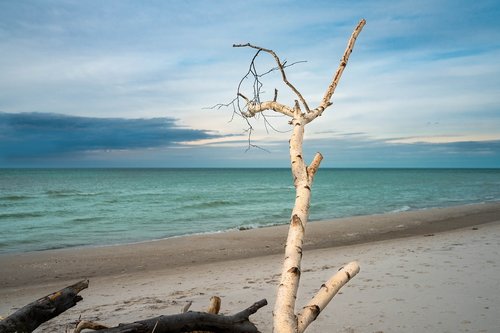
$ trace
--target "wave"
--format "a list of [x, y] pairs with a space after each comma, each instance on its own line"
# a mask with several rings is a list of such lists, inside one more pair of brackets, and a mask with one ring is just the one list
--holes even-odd
[[40, 217], [44, 216], [44, 214], [40, 212], [19, 212], [17, 213], [0, 213], [0, 220], [3, 219], [8, 219], [19, 218], [17, 219], [25, 218], [29, 218]]
[[91, 217], [75, 218], [71, 219], [71, 222], [83, 223], [87, 223], [91, 222], [100, 221], [102, 218], [98, 216], [93, 216], [95, 217]]
[[280, 184], [276, 185], [271, 185], [251, 187], [244, 189], [250, 193], [255, 192], [273, 193], [279, 191], [292, 189], [296, 188], [292, 185], [283, 185]]
[[239, 204], [240, 203], [236, 201], [222, 200], [214, 200], [212, 201], [211, 201], [196, 203], [189, 205], [182, 206], [181, 209], [197, 209], [212, 208], [216, 208], [226, 206], [230, 206]]
[[7, 195], [3, 196], [0, 196], [0, 200], [9, 201], [19, 201], [31, 198], [30, 196], [20, 195]]
[[95, 196], [100, 195], [103, 193], [97, 192], [82, 192], [74, 190], [49, 190], [44, 193], [50, 197], [59, 197], [80, 196]]
[[273, 222], [262, 223], [254, 224], [256, 223], [249, 224], [245, 224], [234, 228], [230, 228], [224, 231], [230, 231], [237, 230], [242, 231], [256, 229], [264, 228], [268, 227], [284, 225], [288, 224], [288, 221], [285, 221], [281, 223]]
[[390, 211], [390, 213], [397, 213], [409, 211], [412, 209], [410, 206], [405, 205], [401, 207]]

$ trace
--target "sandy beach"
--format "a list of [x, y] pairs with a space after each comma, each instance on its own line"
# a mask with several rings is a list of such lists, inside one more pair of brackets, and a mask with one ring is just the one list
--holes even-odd
[[[500, 318], [497, 313], [500, 305], [500, 202], [383, 215], [365, 216], [310, 223], [307, 228], [298, 306], [305, 304], [320, 286], [346, 262], [358, 260], [362, 271], [341, 291], [306, 332], [500, 332]], [[90, 278], [90, 287], [81, 293], [85, 300], [62, 315], [39, 328], [38, 332], [64, 332], [65, 327], [79, 318], [98, 321], [110, 325], [178, 312], [189, 301], [193, 301], [192, 310], [204, 310], [213, 294], [222, 297], [222, 314], [237, 312], [265, 297], [270, 304], [251, 317], [262, 332], [271, 332], [272, 312], [287, 226], [268, 228], [175, 238], [129, 245], [71, 249], [0, 255], [0, 315], [4, 316], [35, 299], [84, 278]]]

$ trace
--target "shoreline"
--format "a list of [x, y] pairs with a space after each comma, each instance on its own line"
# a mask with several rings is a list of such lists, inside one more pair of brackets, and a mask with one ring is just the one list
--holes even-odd
[[[246, 259], [282, 253], [288, 230], [288, 224], [272, 227], [170, 238], [130, 244], [98, 247], [86, 247], [61, 249], [0, 255], [0, 265], [3, 277], [0, 281], [0, 289], [19, 288], [30, 285], [35, 281], [39, 285], [90, 278], [123, 274], [132, 274], [146, 271], [151, 272], [164, 269], [170, 269], [231, 260]], [[304, 244], [304, 250], [328, 248], [435, 233], [479, 225], [500, 220], [500, 202], [488, 203], [375, 215], [342, 218], [329, 221], [317, 221], [308, 223]]]
[[[266, 229], [288, 227], [288, 223], [282, 224], [270, 224], [253, 227], [247, 227], [243, 226], [234, 228], [215, 231], [199, 232], [164, 237], [160, 238], [148, 239], [112, 244], [98, 244], [80, 245], [65, 247], [58, 247], [36, 250], [0, 252], [0, 257], [5, 256], [25, 254], [43, 253], [49, 251], [78, 251], [84, 249], [97, 249], [113, 247], [131, 246], [149, 243], [169, 241], [173, 239], [206, 236], [259, 229]], [[356, 220], [361, 218], [382, 216], [387, 215], [400, 214], [438, 210], [445, 209], [459, 209], [473, 206], [492, 205], [500, 204], [500, 200], [497, 200], [484, 202], [470, 203], [458, 205], [439, 207], [422, 208], [406, 210], [396, 210], [385, 212], [366, 215], [360, 215], [341, 217], [326, 219], [310, 220], [309, 218], [308, 224], [323, 223], [327, 223], [352, 219]]]
[[[312, 223], [308, 227], [301, 270], [301, 279], [296, 308], [302, 307], [339, 268], [353, 260], [360, 262], [361, 270], [338, 294], [307, 331], [313, 333], [336, 331], [344, 333], [385, 332], [498, 332], [500, 317], [496, 315], [500, 302], [500, 293], [491, 292], [500, 288], [500, 203], [371, 216]], [[123, 323], [177, 313], [189, 302], [193, 302], [192, 311], [205, 311], [211, 296], [216, 295], [222, 298], [221, 314], [230, 315], [265, 297], [269, 304], [250, 317], [261, 332], [271, 332], [273, 306], [280, 275], [287, 226], [218, 234], [210, 236], [183, 237], [174, 242], [160, 242], [96, 249], [58, 250], [0, 257], [1, 283], [12, 282], [7, 286], [0, 286], [0, 315], [4, 317], [32, 301], [84, 278], [90, 278], [90, 287], [80, 293], [84, 301], [37, 329], [38, 333], [61, 332], [74, 328], [74, 322], [79, 318], [114, 326]]]

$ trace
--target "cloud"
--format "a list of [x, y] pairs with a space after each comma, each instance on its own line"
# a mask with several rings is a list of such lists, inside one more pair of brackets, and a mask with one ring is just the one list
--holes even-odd
[[[0, 166], [9, 167], [193, 167], [289, 167], [288, 135], [280, 136], [278, 132], [264, 139], [255, 138], [253, 143], [267, 150], [253, 149], [247, 150], [248, 142], [244, 136], [222, 135], [204, 130], [197, 130], [181, 127], [171, 118], [134, 119], [78, 117], [47, 113], [0, 113]], [[485, 167], [500, 168], [500, 140], [468, 141], [456, 137], [454, 142], [424, 142], [405, 137], [378, 139], [366, 133], [335, 131], [308, 136], [304, 142], [304, 156], [308, 162], [318, 150], [325, 156], [321, 167]]]
[[321, 151], [325, 158], [323, 166], [330, 167], [406, 167], [465, 168], [485, 167], [490, 168], [500, 168], [500, 140], [440, 142], [397, 142], [393, 139], [377, 139], [364, 135], [354, 136], [348, 134], [344, 136], [340, 135], [327, 139], [312, 139], [305, 143], [306, 156], [311, 156], [316, 150]]
[[136, 119], [79, 117], [48, 113], [6, 113], [0, 112], [0, 158], [8, 159], [22, 159], [50, 157], [58, 157], [62, 155], [69, 155], [92, 151], [121, 150], [129, 150], [171, 146], [176, 146], [183, 142], [214, 138], [221, 136], [209, 131], [184, 128], [176, 124], [176, 120], [171, 118]]

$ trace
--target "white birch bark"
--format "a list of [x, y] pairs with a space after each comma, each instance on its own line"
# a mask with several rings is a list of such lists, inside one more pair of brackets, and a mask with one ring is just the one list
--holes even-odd
[[295, 111], [296, 115], [292, 121], [293, 131], [290, 141], [290, 152], [291, 166], [296, 194], [295, 203], [292, 212], [287, 240], [285, 248], [285, 256], [282, 268], [281, 279], [278, 289], [274, 312], [275, 332], [295, 332], [297, 329], [297, 318], [295, 314], [295, 302], [300, 279], [301, 269], [302, 249], [304, 233], [308, 217], [311, 192], [311, 183], [308, 178], [306, 165], [303, 159], [302, 146], [305, 122], [300, 113], [300, 109]]
[[359, 272], [360, 268], [357, 262], [351, 262], [343, 267], [323, 285], [322, 285], [320, 289], [310, 302], [297, 314], [298, 325], [297, 329], [298, 333], [303, 333], [311, 322], [312, 323], [318, 316], [342, 287]]

